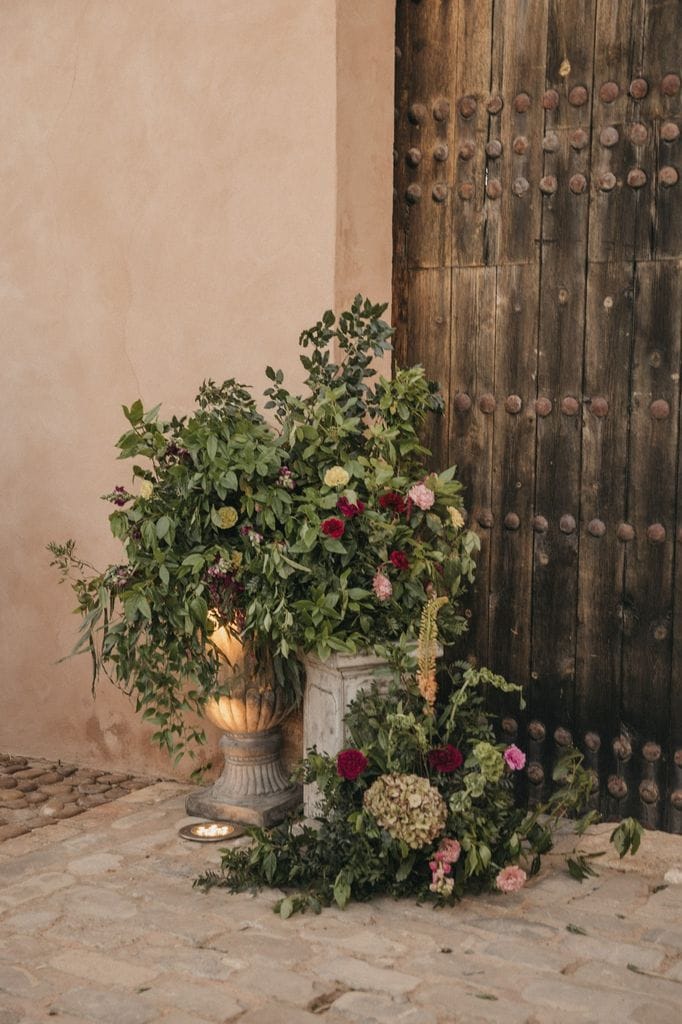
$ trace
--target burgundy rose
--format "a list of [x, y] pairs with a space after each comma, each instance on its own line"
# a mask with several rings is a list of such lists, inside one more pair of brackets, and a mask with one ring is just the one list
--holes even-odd
[[321, 529], [324, 534], [334, 539], [338, 539], [343, 536], [345, 529], [345, 523], [340, 519], [332, 517], [323, 521], [321, 525]]
[[369, 763], [367, 757], [360, 751], [356, 749], [347, 749], [340, 752], [337, 757], [337, 772], [339, 776], [349, 781], [355, 781], [365, 770]]
[[407, 570], [409, 567], [409, 561], [405, 553], [397, 550], [394, 550], [390, 552], [389, 558], [394, 567], [400, 570]]
[[397, 492], [391, 491], [379, 497], [378, 502], [380, 507], [385, 510], [390, 510], [401, 516], [406, 510], [406, 503], [404, 498]]
[[337, 508], [345, 518], [353, 518], [361, 514], [365, 509], [365, 505], [361, 500], [356, 503], [351, 503], [344, 495], [338, 499]]
[[454, 771], [461, 767], [464, 759], [461, 751], [449, 743], [444, 746], [432, 749], [427, 756], [428, 762], [430, 767], [435, 770], [442, 773], [449, 773]]

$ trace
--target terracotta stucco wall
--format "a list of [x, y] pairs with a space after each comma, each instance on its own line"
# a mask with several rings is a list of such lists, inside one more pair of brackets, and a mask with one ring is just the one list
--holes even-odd
[[72, 645], [76, 623], [69, 591], [58, 587], [44, 545], [51, 539], [78, 538], [83, 556], [100, 565], [117, 558], [100, 495], [127, 479], [127, 470], [115, 461], [114, 441], [125, 428], [119, 406], [140, 396], [148, 406], [162, 400], [166, 412], [186, 410], [203, 378], [235, 376], [260, 387], [266, 362], [278, 364], [297, 378], [297, 334], [324, 309], [362, 289], [377, 298], [389, 296], [393, 38], [392, 0], [255, 0], [247, 5], [236, 0], [5, 0], [0, 6], [0, 238], [0, 333], [3, 357], [2, 448], [2, 640], [0, 750], [170, 774], [170, 765], [149, 744], [149, 731], [135, 719], [129, 700], [104, 683], [93, 703], [86, 659], [55, 663]]

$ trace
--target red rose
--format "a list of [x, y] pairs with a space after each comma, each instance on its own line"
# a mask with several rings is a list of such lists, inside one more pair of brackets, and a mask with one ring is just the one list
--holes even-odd
[[439, 772], [444, 773], [453, 772], [462, 766], [464, 760], [461, 751], [449, 743], [444, 746], [432, 749], [427, 756], [429, 766]]
[[347, 749], [338, 753], [337, 760], [337, 772], [339, 776], [349, 781], [355, 781], [365, 770], [369, 763], [367, 757], [360, 751], [356, 749]]
[[388, 509], [401, 516], [405, 511], [407, 506], [404, 498], [397, 492], [392, 491], [378, 497], [379, 506], [383, 509]]
[[357, 504], [350, 502], [344, 495], [338, 499], [337, 508], [346, 518], [353, 518], [361, 514], [365, 510], [365, 505], [362, 501], [358, 501]]
[[321, 530], [325, 535], [335, 539], [342, 537], [345, 531], [345, 524], [342, 520], [332, 517], [323, 521], [321, 525]]
[[402, 551], [394, 550], [390, 552], [389, 558], [394, 567], [400, 570], [407, 570], [409, 567], [409, 561], [406, 555]]

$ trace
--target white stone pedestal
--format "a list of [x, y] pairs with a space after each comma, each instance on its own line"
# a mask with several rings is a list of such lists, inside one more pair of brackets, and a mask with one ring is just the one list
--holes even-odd
[[[305, 657], [306, 681], [304, 695], [303, 730], [304, 752], [316, 745], [318, 752], [334, 756], [347, 745], [344, 719], [348, 706], [361, 689], [370, 690], [373, 684], [381, 685], [382, 681], [373, 674], [386, 663], [372, 653], [362, 654], [336, 654], [323, 661], [312, 655]], [[304, 786], [304, 804], [306, 816], [314, 816], [320, 793], [315, 785]], [[388, 675], [383, 682], [387, 685]]]

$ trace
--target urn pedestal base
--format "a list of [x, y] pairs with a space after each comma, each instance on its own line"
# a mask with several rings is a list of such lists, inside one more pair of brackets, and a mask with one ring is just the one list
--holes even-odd
[[301, 786], [290, 784], [280, 759], [282, 739], [280, 727], [276, 727], [265, 731], [225, 734], [219, 742], [225, 759], [225, 766], [219, 779], [208, 788], [191, 793], [186, 800], [186, 814], [215, 820], [266, 827], [279, 823], [302, 802]]

